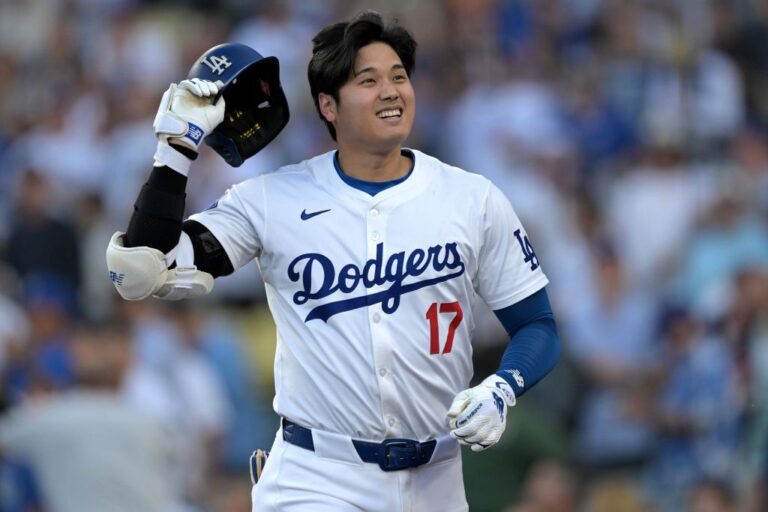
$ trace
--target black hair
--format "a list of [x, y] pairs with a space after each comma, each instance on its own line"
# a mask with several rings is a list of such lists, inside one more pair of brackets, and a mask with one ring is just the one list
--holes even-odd
[[399, 57], [408, 76], [411, 76], [415, 63], [416, 42], [412, 35], [395, 21], [385, 25], [380, 14], [374, 11], [367, 10], [362, 12], [350, 20], [326, 26], [313, 38], [313, 54], [308, 66], [308, 79], [313, 100], [319, 115], [326, 125], [334, 141], [336, 140], [336, 132], [332, 124], [326, 121], [321, 112], [318, 97], [320, 93], [329, 94], [339, 103], [339, 90], [349, 79], [352, 73], [358, 49], [374, 42], [382, 42], [390, 46]]

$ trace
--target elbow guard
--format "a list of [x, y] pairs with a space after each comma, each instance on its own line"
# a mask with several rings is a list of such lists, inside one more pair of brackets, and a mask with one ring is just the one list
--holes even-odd
[[[106, 258], [110, 278], [119, 294], [126, 300], [142, 300], [150, 296], [166, 300], [176, 300], [201, 296], [210, 292], [213, 287], [213, 277], [206, 272], [201, 271], [194, 267], [192, 246], [187, 235], [183, 233], [178, 245], [167, 255], [156, 249], [144, 246], [134, 247], [124, 247], [123, 232], [116, 232], [111, 239], [106, 252]], [[176, 260], [176, 268], [167, 268]]]

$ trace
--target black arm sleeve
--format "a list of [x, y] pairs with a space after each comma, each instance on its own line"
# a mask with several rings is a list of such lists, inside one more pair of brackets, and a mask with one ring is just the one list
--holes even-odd
[[154, 167], [147, 182], [143, 187], [134, 205], [134, 211], [129, 223], [124, 239], [125, 247], [147, 246], [154, 248], [166, 254], [177, 245], [180, 237], [186, 197], [185, 191], [187, 180], [185, 176], [167, 167]]
[[125, 247], [147, 246], [155, 248], [164, 253], [171, 251], [178, 243], [182, 229], [189, 235], [193, 245], [195, 264], [199, 270], [205, 271], [215, 277], [231, 274], [234, 268], [220, 243], [211, 232], [200, 223], [193, 221], [183, 222], [186, 195], [185, 191], [187, 178], [167, 167], [154, 167], [147, 182], [143, 187], [134, 205], [134, 212], [130, 220], [124, 239]]

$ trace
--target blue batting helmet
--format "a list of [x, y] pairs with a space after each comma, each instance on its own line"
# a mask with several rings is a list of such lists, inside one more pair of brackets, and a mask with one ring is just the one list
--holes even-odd
[[224, 84], [219, 93], [225, 100], [225, 114], [223, 122], [205, 138], [205, 142], [224, 158], [230, 165], [237, 167], [271, 142], [285, 126], [289, 119], [289, 108], [279, 80], [279, 60], [275, 57], [265, 57], [246, 45], [234, 43], [225, 43], [209, 49], [193, 64], [187, 78], [198, 78], [215, 82], [220, 81]]

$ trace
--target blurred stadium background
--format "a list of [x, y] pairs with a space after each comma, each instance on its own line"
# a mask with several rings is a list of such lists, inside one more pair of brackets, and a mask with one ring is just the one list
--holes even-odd
[[[514, 408], [503, 443], [482, 454], [465, 454], [465, 479], [472, 512], [761, 512], [768, 509], [768, 3], [762, 0], [499, 0], [278, 1], [2, 0], [0, 8], [0, 380], [4, 413], [0, 422], [0, 511], [129, 510], [136, 492], [126, 497], [93, 467], [133, 468], [147, 496], [171, 510], [233, 512], [250, 510], [247, 456], [254, 447], [269, 447], [278, 421], [271, 409], [274, 332], [255, 264], [219, 282], [212, 296], [182, 305], [119, 302], [106, 275], [104, 251], [111, 232], [126, 227], [133, 202], [151, 166], [154, 143], [151, 122], [166, 84], [182, 79], [198, 54], [223, 41], [243, 42], [279, 59], [293, 119], [274, 144], [236, 170], [206, 149], [191, 172], [188, 213], [206, 207], [234, 182], [329, 149], [330, 141], [312, 106], [305, 77], [312, 36], [320, 27], [369, 7], [399, 19], [419, 40], [414, 80], [418, 99], [417, 126], [408, 144], [495, 181], [509, 196], [529, 232], [547, 275], [565, 352], [557, 369]], [[171, 434], [161, 461], [141, 456], [141, 448], [111, 451], [148, 424], [121, 420], [120, 411], [132, 411]], [[474, 339], [478, 377], [493, 371], [506, 339], [488, 311], [477, 311], [484, 320]], [[97, 495], [104, 507], [77, 508], [78, 494]], [[60, 489], [70, 478], [85, 487]], [[89, 334], [116, 340], [94, 344]], [[121, 332], [104, 331], [104, 323], [121, 326]], [[22, 414], [33, 403], [41, 415]]]

